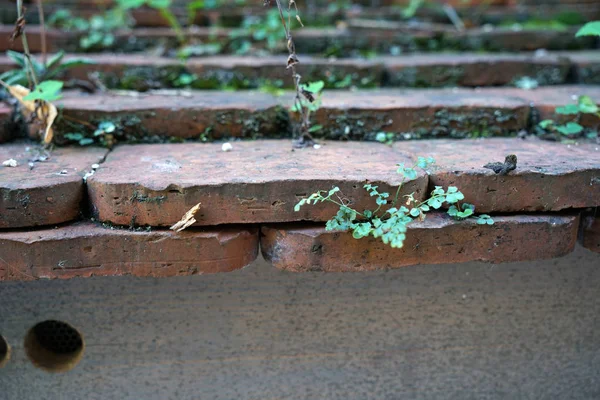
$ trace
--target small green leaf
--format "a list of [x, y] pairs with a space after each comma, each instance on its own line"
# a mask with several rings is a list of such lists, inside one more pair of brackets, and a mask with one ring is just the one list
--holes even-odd
[[556, 113], [566, 115], [575, 115], [579, 113], [579, 109], [578, 105], [570, 104], [565, 106], [559, 107], [556, 108]]
[[579, 30], [576, 34], [576, 37], [587, 36], [600, 36], [600, 21], [592, 21], [594, 22], [589, 22], [586, 24], [581, 28]]
[[577, 134], [581, 132], [582, 132], [583, 128], [580, 124], [573, 122], [568, 122], [567, 124], [563, 125], [556, 126], [556, 130], [560, 132], [561, 134], [566, 135], [570, 135]]
[[323, 126], [318, 124], [314, 125], [313, 125], [307, 130], [311, 133], [314, 133], [319, 131], [323, 129]]
[[430, 207], [426, 204], [424, 204], [419, 207], [423, 212], [425, 212], [430, 211]]
[[588, 113], [595, 114], [599, 111], [599, 109], [596, 103], [588, 96], [580, 96], [578, 99], [578, 105], [580, 112], [584, 113]]
[[442, 200], [441, 202], [439, 198], [430, 198], [427, 202], [429, 206], [430, 206], [435, 209], [439, 209], [442, 205]]
[[356, 226], [353, 231], [353, 238], [358, 239], [368, 236], [371, 232], [372, 226], [370, 222], [365, 222], [367, 223], [361, 223]]
[[41, 100], [49, 102], [60, 99], [61, 97], [60, 92], [63, 86], [63, 81], [47, 80], [49, 81], [44, 81], [38, 84], [34, 90], [22, 99], [27, 101], [32, 100]]
[[457, 207], [453, 205], [454, 206], [449, 207], [448, 212], [447, 210], [448, 215], [453, 216], [451, 217], [456, 217], [459, 211], [458, 211]]
[[418, 217], [420, 214], [420, 210], [417, 208], [412, 208], [410, 211], [410, 215], [414, 217]]
[[315, 82], [311, 82], [303, 85], [303, 89], [311, 93], [318, 93], [322, 91], [325, 85], [323, 81], [317, 81]]
[[444, 195], [445, 193], [445, 192], [442, 186], [435, 186], [435, 188], [432, 192], [433, 195]]
[[80, 140], [79, 143], [82, 146], [86, 146], [94, 143], [94, 140], [90, 138], [84, 138]]
[[551, 127], [554, 123], [554, 121], [549, 119], [539, 122], [538, 125], [543, 129], [547, 129]]
[[125, 9], [139, 8], [140, 7], [146, 3], [146, 0], [117, 0], [118, 5], [122, 8]]
[[381, 197], [378, 197], [376, 200], [376, 204], [381, 206], [387, 204], [387, 201]]
[[411, 168], [405, 168], [402, 170], [402, 174], [406, 179], [411, 180], [413, 180], [417, 178], [417, 172], [415, 169]]

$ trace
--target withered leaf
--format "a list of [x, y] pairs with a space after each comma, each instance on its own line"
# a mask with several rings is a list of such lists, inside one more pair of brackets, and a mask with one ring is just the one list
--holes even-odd
[[180, 232], [198, 221], [195, 219], [195, 215], [200, 207], [201, 203], [198, 203], [187, 212], [177, 223], [170, 227], [170, 229], [175, 231]]
[[312, 93], [304, 89], [301, 89], [301, 92], [306, 99], [311, 103], [315, 101], [315, 99]]
[[290, 54], [287, 61], [287, 68], [289, 68], [299, 63], [299, 60], [295, 54]]
[[52, 126], [58, 114], [56, 106], [51, 103], [41, 100], [24, 100], [24, 97], [30, 94], [30, 90], [20, 85], [4, 85], [11, 95], [19, 101], [26, 111], [35, 115], [44, 128], [43, 140], [45, 144], [51, 143], [53, 136], [53, 131]]

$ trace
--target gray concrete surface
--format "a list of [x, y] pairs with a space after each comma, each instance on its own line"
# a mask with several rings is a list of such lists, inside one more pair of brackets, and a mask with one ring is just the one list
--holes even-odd
[[[575, 253], [557, 260], [496, 265], [478, 263], [410, 267], [388, 272], [337, 274], [308, 273], [298, 274], [279, 272], [262, 260], [241, 271], [226, 274], [161, 279], [113, 277], [0, 284], [0, 332], [13, 347], [13, 357], [0, 372], [0, 400], [72, 400], [257, 399], [461, 399], [600, 399], [600, 256], [578, 247]], [[26, 331], [37, 322], [52, 318], [68, 322], [84, 333], [86, 348], [82, 361], [70, 373], [48, 374], [34, 367], [26, 357], [22, 344]]]

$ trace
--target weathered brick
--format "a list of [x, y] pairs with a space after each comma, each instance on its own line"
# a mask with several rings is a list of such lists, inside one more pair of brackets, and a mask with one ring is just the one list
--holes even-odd
[[37, 158], [41, 151], [37, 145], [15, 144], [5, 144], [0, 147], [0, 163], [10, 159], [15, 159], [18, 163], [17, 167], [0, 166], [0, 228], [13, 228], [57, 224], [75, 219], [79, 215], [81, 202], [85, 191], [82, 177], [88, 172], [92, 170], [91, 166], [101, 161], [107, 153], [107, 149], [95, 148], [58, 148], [52, 151], [46, 161], [34, 163], [34, 168], [29, 167], [28, 163]]
[[461, 137], [484, 134], [495, 135], [518, 131], [527, 127], [530, 110], [528, 102], [520, 98], [513, 88], [506, 88], [504, 93], [496, 89], [491, 89], [495, 95], [491, 97], [486, 89], [448, 89], [394, 90], [390, 89], [373, 91], [363, 90], [357, 92], [329, 91], [323, 98], [322, 106], [315, 112], [315, 122], [324, 126], [324, 131], [328, 138], [338, 138], [360, 139], [372, 137], [378, 131], [399, 132], [411, 132], [422, 138], [430, 136], [439, 137]]
[[125, 275], [160, 277], [227, 272], [242, 268], [254, 261], [258, 252], [258, 232], [256, 228], [226, 228], [207, 231], [188, 230], [177, 233], [170, 231], [135, 231], [107, 228], [88, 222], [82, 222], [58, 228], [21, 232], [0, 232], [0, 280], [26, 280], [36, 278], [62, 278]]
[[592, 216], [586, 216], [582, 218], [582, 242], [583, 246], [590, 250], [595, 252], [600, 253], [600, 217]]
[[[190, 95], [184, 94], [165, 95], [155, 94], [140, 94], [136, 96], [118, 96], [107, 94], [87, 96], [71, 92], [66, 94], [59, 103], [62, 108], [62, 114], [56, 121], [57, 132], [72, 132], [74, 125], [78, 132], [87, 133], [92, 136], [96, 126], [103, 121], [109, 120], [114, 122], [120, 139], [126, 138], [129, 140], [134, 138], [147, 140], [153, 136], [174, 137], [189, 139], [197, 139], [206, 134], [213, 138], [228, 137], [250, 137], [259, 136], [263, 131], [272, 135], [287, 135], [288, 124], [286, 112], [282, 110], [277, 99], [272, 95], [256, 92], [233, 93], [229, 92], [197, 91]], [[65, 141], [58, 133], [56, 140], [60, 143]]]
[[[469, 29], [464, 32], [456, 32], [449, 30], [441, 35], [438, 28], [425, 29], [393, 30], [388, 31], [372, 30], [363, 31], [344, 28], [311, 28], [307, 27], [300, 30], [294, 34], [296, 49], [299, 53], [323, 53], [334, 48], [342, 56], [357, 50], [373, 50], [385, 53], [398, 49], [409, 52], [430, 50], [432, 45], [444, 49], [475, 51], [529, 51], [543, 48], [551, 50], [593, 48], [596, 42], [592, 37], [574, 38], [576, 28], [563, 31], [542, 29], [532, 30], [517, 30], [510, 28], [496, 28], [490, 31], [482, 28]], [[153, 27], [119, 31], [115, 33], [115, 44], [106, 51], [140, 51], [154, 47], [159, 40], [167, 46], [176, 46], [178, 42], [177, 34], [169, 27]], [[188, 40], [205, 42], [219, 40], [225, 53], [235, 51], [233, 29], [213, 27], [207, 28], [191, 27], [183, 30]], [[47, 31], [48, 52], [63, 49], [67, 51], [78, 51], [81, 34], [63, 32], [51, 29]], [[8, 25], [0, 25], [0, 51], [11, 49], [21, 50], [22, 46], [20, 41], [10, 42], [9, 37], [14, 26]], [[30, 25], [27, 31], [31, 52], [41, 52], [41, 38], [39, 26]], [[287, 52], [285, 40], [281, 40], [271, 51], [282, 53]], [[244, 39], [255, 42], [253, 46], [260, 48], [265, 46], [266, 41], [255, 41], [252, 34], [248, 33]]]
[[472, 261], [483, 261], [495, 263], [544, 259], [562, 256], [572, 251], [576, 242], [578, 223], [578, 216], [524, 215], [494, 217], [495, 225], [477, 225], [474, 220], [456, 222], [444, 213], [433, 213], [423, 222], [412, 222], [409, 227], [403, 249], [393, 249], [374, 238], [353, 239], [351, 233], [326, 231], [323, 227], [271, 226], [262, 227], [261, 244], [263, 255], [279, 269], [297, 272], [310, 271], [342, 272], [357, 271], [366, 271], [424, 264], [456, 263]]
[[537, 80], [540, 85], [553, 85], [566, 82], [567, 75], [570, 67], [569, 54], [537, 56], [530, 54], [483, 54], [471, 53], [444, 54], [428, 54], [408, 55], [400, 57], [385, 57], [381, 60], [385, 63], [386, 85], [393, 86], [421, 87], [458, 86], [491, 86], [506, 85], [516, 82], [519, 78], [527, 76]]
[[[183, 144], [120, 146], [111, 152], [96, 174], [88, 179], [89, 196], [98, 219], [120, 225], [134, 224], [157, 226], [168, 226], [178, 221], [185, 212], [198, 202], [203, 203], [196, 219], [200, 225], [294, 221], [326, 221], [336, 208], [329, 204], [318, 207], [306, 207], [294, 213], [294, 205], [301, 199], [320, 189], [328, 190], [335, 186], [340, 187], [344, 197], [361, 210], [374, 203], [362, 186], [367, 181], [379, 186], [381, 191], [393, 192], [400, 182], [395, 165], [400, 162], [409, 162], [411, 158], [378, 143], [328, 142], [318, 149], [310, 148], [293, 150], [289, 141], [258, 141], [254, 142], [234, 142], [232, 152], [222, 152], [220, 144]], [[410, 182], [403, 187], [401, 194], [415, 193], [420, 199], [427, 185], [427, 176], [422, 172], [415, 181]]]
[[[279, 80], [288, 88], [294, 87], [289, 71], [285, 67], [285, 56], [234, 56], [194, 57], [183, 63], [179, 60], [165, 57], [154, 57], [143, 54], [91, 54], [84, 57], [95, 62], [68, 69], [62, 77], [66, 80], [73, 79], [89, 80], [90, 73], [99, 72], [98, 79], [110, 88], [137, 90], [143, 90], [163, 88], [173, 88], [175, 79], [184, 73], [197, 75], [196, 82], [192, 86], [199, 89], [216, 89], [227, 85], [244, 88], [256, 88], [268, 80], [272, 82]], [[324, 80], [330, 86], [349, 78], [348, 85], [352, 84], [360, 86], [380, 86], [383, 74], [383, 66], [381, 62], [362, 59], [328, 59], [301, 55], [298, 70], [305, 81]], [[7, 56], [0, 56], [0, 72], [15, 68], [14, 61]], [[71, 59], [76, 56], [68, 55], [65, 60]]]
[[[437, 167], [430, 174], [430, 191], [435, 186], [456, 186], [465, 194], [465, 201], [475, 205], [477, 212], [555, 211], [564, 209], [600, 206], [600, 146], [590, 145], [575, 146], [533, 139], [523, 140], [515, 138], [492, 138], [488, 139], [455, 141], [443, 140], [421, 142], [411, 141], [395, 143], [394, 148], [400, 151], [435, 158]], [[483, 168], [484, 165], [493, 162], [503, 162], [508, 154], [515, 154], [518, 159], [517, 169], [505, 175], [497, 175], [490, 169]]]
[[[114, 120], [118, 126], [116, 134], [120, 139], [147, 139], [153, 136], [191, 139], [206, 134], [213, 138], [230, 137], [289, 137], [289, 115], [287, 109], [293, 98], [291, 92], [279, 97], [257, 92], [223, 92], [193, 91], [188, 94], [141, 94], [137, 96], [118, 96], [107, 94], [88, 96], [69, 91], [60, 102], [63, 118], [57, 121], [57, 132], [71, 132], [76, 125], [79, 132], [87, 132], [91, 137], [96, 125], [105, 120]], [[373, 139], [378, 131], [412, 132], [422, 137], [457, 137], [504, 134], [527, 128], [530, 114], [530, 102], [518, 97], [522, 90], [511, 88], [501, 90], [492, 88], [487, 90], [459, 89], [399, 90], [328, 91], [315, 115], [314, 122], [324, 127], [316, 136], [335, 139]]]
[[[355, 85], [360, 87], [387, 86], [393, 87], [494, 86], [510, 84], [525, 76], [533, 77], [541, 85], [553, 85], [565, 83], [571, 66], [570, 57], [576, 57], [583, 71], [592, 71], [600, 58], [591, 51], [580, 55], [576, 52], [561, 52], [542, 56], [530, 54], [479, 54], [475, 53], [447, 54], [426, 54], [380, 57], [374, 60], [359, 58], [330, 59], [300, 55], [299, 72], [305, 81], [325, 80], [327, 87], [342, 83], [346, 86]], [[87, 80], [92, 72], [101, 73], [96, 78], [109, 87], [143, 90], [175, 87], [175, 78], [185, 73], [196, 75], [195, 88], [215, 89], [223, 85], [239, 86], [243, 88], [256, 88], [267, 80], [279, 80], [288, 88], [294, 86], [288, 71], [282, 67], [285, 60], [282, 56], [220, 56], [191, 58], [184, 63], [172, 58], [150, 56], [139, 54], [118, 55], [114, 54], [92, 54], [85, 57], [95, 62], [67, 70], [64, 79], [80, 79]], [[14, 61], [6, 56], [0, 56], [0, 72], [15, 68]], [[589, 84], [591, 72], [587, 72], [584, 82]]]

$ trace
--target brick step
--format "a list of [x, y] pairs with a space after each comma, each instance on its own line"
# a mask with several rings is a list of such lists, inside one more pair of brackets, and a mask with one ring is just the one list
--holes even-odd
[[[387, 54], [401, 52], [426, 52], [446, 50], [473, 51], [531, 51], [539, 49], [556, 50], [571, 50], [596, 48], [597, 40], [592, 37], [575, 38], [577, 27], [570, 28], [564, 31], [536, 29], [517, 30], [501, 27], [491, 29], [475, 28], [460, 32], [443, 27], [423, 28], [404, 25], [402, 29], [372, 30], [342, 28], [303, 28], [296, 31], [294, 35], [297, 53], [334, 55], [340, 57], [349, 57], [366, 51]], [[162, 46], [166, 49], [173, 51], [178, 48], [176, 32], [169, 28], [136, 28], [132, 30], [115, 32], [115, 44], [105, 50], [109, 51], [130, 52], [141, 51]], [[189, 42], [218, 43], [223, 53], [235, 52], [243, 41], [252, 42], [254, 50], [265, 49], [266, 41], [255, 41], [250, 33], [234, 37], [235, 30], [226, 28], [206, 28], [196, 27], [183, 30]], [[75, 52], [79, 51], [80, 34], [48, 29], [47, 34], [48, 51], [53, 52], [60, 50]], [[21, 41], [10, 42], [10, 36], [14, 28], [13, 25], [0, 25], [0, 51], [11, 49], [22, 50]], [[41, 52], [41, 40], [39, 26], [32, 25], [27, 27], [27, 33], [30, 52]], [[287, 53], [286, 44], [284, 39], [268, 51], [275, 53]]]
[[[577, 147], [536, 140], [506, 139], [486, 139], [455, 142], [428, 141], [399, 143], [393, 148], [373, 143], [327, 142], [319, 149], [292, 149], [286, 141], [235, 142], [231, 152], [222, 152], [219, 144], [187, 144], [120, 146], [111, 152], [94, 176], [88, 178], [88, 191], [94, 214], [99, 220], [121, 225], [135, 224], [157, 226], [170, 226], [195, 204], [202, 202], [198, 225], [303, 221], [325, 222], [335, 214], [336, 206], [328, 203], [294, 212], [294, 205], [302, 198], [318, 190], [327, 190], [339, 186], [344, 196], [360, 211], [373, 205], [373, 200], [361, 186], [366, 182], [379, 185], [381, 191], [393, 193], [400, 182], [394, 166], [398, 163], [412, 164], [418, 155], [439, 157], [437, 168], [404, 186], [401, 193], [415, 193], [415, 197], [421, 199], [437, 185], [456, 185], [465, 195], [466, 201], [475, 204], [478, 212], [556, 211], [573, 208], [600, 206], [600, 147], [591, 145]], [[482, 165], [503, 160], [507, 154], [517, 154], [518, 170], [501, 177]]]
[[[367, 209], [374, 201], [361, 187], [366, 181], [380, 186], [380, 190], [393, 193], [400, 182], [394, 166], [399, 162], [411, 165], [417, 156], [433, 156], [437, 161], [437, 167], [404, 186], [400, 194], [413, 193], [420, 200], [437, 185], [459, 187], [467, 201], [474, 204], [479, 213], [554, 211], [600, 206], [600, 147], [596, 145], [569, 146], [557, 143], [528, 139], [482, 139], [484, 140], [400, 142], [392, 147], [376, 143], [342, 142], [323, 142], [321, 148], [293, 149], [289, 141], [256, 141], [234, 142], [232, 152], [222, 152], [220, 144], [118, 145], [99, 166], [91, 167], [104, 156], [105, 150], [91, 147], [55, 149], [48, 161], [34, 163], [32, 170], [28, 162], [36, 157], [35, 146], [26, 152], [27, 145], [1, 145], [2, 160], [16, 158], [18, 167], [0, 167], [0, 228], [31, 227], [61, 223], [76, 219], [90, 209], [98, 220], [122, 226], [172, 226], [195, 204], [202, 203], [196, 225], [207, 226], [228, 224], [306, 221], [323, 222], [335, 214], [336, 207], [329, 204], [294, 212], [294, 205], [302, 198], [318, 190], [327, 190], [337, 185], [356, 208]], [[517, 154], [518, 168], [506, 176], [496, 175], [482, 165], [503, 160], [507, 154]], [[87, 173], [87, 183], [81, 178]]]
[[[498, 25], [512, 22], [523, 23], [539, 19], [540, 14], [550, 21], [560, 21], [562, 17], [568, 13], [577, 15], [577, 21], [592, 21], [600, 18], [600, 6], [591, 2], [583, 2], [575, 4], [538, 4], [534, 6], [521, 4], [518, 8], [487, 5], [484, 12], [468, 3], [459, 2], [455, 6], [455, 10], [468, 27], [477, 24], [491, 24]], [[357, 18], [380, 20], [402, 21], [406, 19], [403, 15], [404, 8], [396, 6], [378, 6], [372, 7], [355, 4], [349, 7], [334, 8], [326, 7], [308, 7], [302, 2], [298, 5], [303, 21], [310, 26], [336, 23]], [[266, 9], [261, 5], [248, 4], [243, 6], [198, 9], [194, 12], [194, 16], [190, 19], [189, 11], [182, 5], [175, 5], [170, 9], [182, 25], [193, 24], [199, 26], [223, 26], [232, 27], [241, 26], [246, 16], [265, 16]], [[135, 26], [142, 27], [169, 27], [169, 21], [162, 16], [160, 11], [146, 7], [130, 10]], [[63, 2], [44, 5], [44, 12], [47, 21], [56, 11], [67, 9], [76, 16], [86, 18], [99, 14], [98, 4], [70, 4]], [[420, 7], [416, 13], [416, 17], [425, 21], [432, 21], [442, 23], [450, 23], [447, 15], [441, 7]], [[16, 8], [12, 2], [5, 0], [0, 0], [0, 23], [10, 24], [17, 19]], [[39, 24], [40, 20], [36, 8], [26, 10], [26, 20], [31, 24]]]
[[[384, 131], [402, 134], [408, 138], [434, 138], [449, 137], [456, 138], [507, 135], [530, 129], [539, 120], [550, 118], [561, 120], [555, 113], [555, 108], [573, 102], [573, 95], [588, 95], [598, 102], [600, 98], [600, 86], [558, 86], [526, 90], [511, 88], [451, 89], [404, 90], [392, 89], [349, 91], [327, 91], [323, 97], [322, 105], [314, 114], [314, 123], [323, 127], [315, 133], [316, 137], [332, 139], [373, 140], [378, 132]], [[58, 104], [63, 110], [56, 123], [57, 143], [67, 143], [64, 133], [78, 132], [98, 141], [94, 131], [101, 122], [110, 121], [116, 126], [109, 141], [145, 142], [169, 139], [209, 140], [227, 137], [246, 138], [273, 138], [290, 137], [291, 130], [289, 106], [292, 102], [292, 94], [288, 93], [280, 97], [258, 92], [185, 91], [122, 95], [103, 93], [92, 95], [68, 92]], [[597, 124], [597, 118], [586, 114], [579, 123], [594, 128]]]
[[264, 257], [279, 269], [296, 272], [313, 271], [336, 272], [367, 271], [425, 264], [459, 263], [473, 261], [482, 261], [497, 263], [545, 259], [563, 256], [571, 252], [576, 244], [579, 217], [575, 216], [539, 215], [522, 215], [495, 217], [493, 226], [478, 225], [473, 221], [456, 222], [446, 215], [433, 213], [423, 222], [414, 222], [409, 225], [403, 249], [391, 249], [379, 240], [371, 238], [354, 239], [351, 234], [327, 231], [321, 226], [310, 227], [300, 226], [268, 226], [262, 228], [261, 246]]
[[100, 148], [56, 148], [51, 153], [41, 150], [37, 145], [17, 144], [2, 144], [0, 148], [0, 163], [12, 159], [19, 164], [15, 167], [0, 166], [0, 229], [27, 227], [58, 224], [78, 218], [86, 196], [83, 176], [93, 170], [93, 165], [102, 162], [108, 150]]
[[[454, 9], [468, 26], [476, 24], [506, 24], [512, 22], [526, 23], [531, 20], [537, 20], [541, 14], [545, 20], [560, 21], [566, 13], [576, 14], [577, 21], [591, 21], [600, 18], [600, 6], [591, 2], [582, 2], [575, 4], [553, 4], [521, 5], [517, 8], [487, 5], [483, 13], [477, 7], [473, 7], [468, 3], [459, 2]], [[404, 8], [396, 6], [374, 6], [354, 4], [348, 7], [333, 8], [329, 7], [306, 7], [304, 1], [297, 5], [303, 20], [310, 26], [332, 24], [357, 18], [378, 20], [405, 21]], [[190, 24], [201, 26], [224, 26], [233, 27], [240, 26], [247, 16], [264, 16], [267, 10], [260, 4], [249, 4], [231, 7], [223, 6], [195, 10], [192, 18], [187, 8], [182, 5], [175, 5], [169, 8], [183, 26]], [[44, 5], [44, 12], [47, 21], [56, 11], [67, 9], [76, 16], [86, 18], [99, 14], [103, 10], [96, 4], [70, 4], [62, 2]], [[129, 10], [136, 27], [169, 27], [169, 21], [162, 16], [159, 10], [145, 7]], [[414, 16], [422, 20], [443, 23], [450, 23], [447, 15], [441, 7], [420, 7]], [[9, 24], [13, 23], [17, 17], [15, 4], [6, 0], [0, 0], [0, 23]], [[26, 10], [26, 20], [31, 24], [39, 24], [40, 20], [36, 8]]]
[[254, 261], [258, 253], [258, 230], [252, 227], [228, 228], [205, 230], [187, 230], [176, 234], [171, 231], [136, 231], [108, 228], [89, 222], [79, 222], [71, 225], [25, 232], [0, 232], [0, 280], [20, 280], [129, 275], [144, 277], [161, 277], [228, 272], [242, 268]]
[[[299, 72], [305, 81], [324, 80], [326, 88], [371, 87], [412, 87], [495, 86], [515, 84], [520, 78], [530, 77], [540, 85], [554, 85], [568, 83], [600, 84], [600, 52], [560, 52], [541, 55], [529, 54], [426, 54], [379, 57], [373, 61], [360, 58], [342, 59], [331, 59], [307, 56], [300, 56]], [[74, 79], [99, 81], [109, 88], [142, 91], [163, 88], [191, 87], [197, 89], [252, 89], [267, 85], [291, 88], [292, 82], [288, 70], [283, 67], [285, 56], [223, 56], [192, 58], [182, 62], [171, 58], [137, 55], [91, 54], [84, 57], [95, 63], [71, 68], [62, 78], [66, 80]], [[13, 69], [17, 65], [7, 56], [0, 56], [0, 73]], [[181, 76], [193, 75], [193, 83], [181, 84]], [[65, 60], [72, 59], [78, 56], [66, 55]]]

